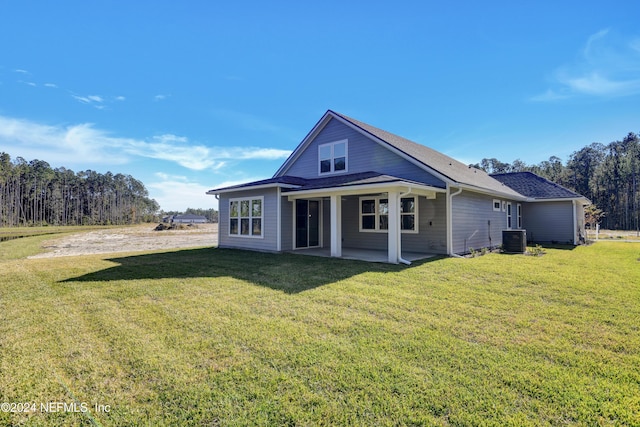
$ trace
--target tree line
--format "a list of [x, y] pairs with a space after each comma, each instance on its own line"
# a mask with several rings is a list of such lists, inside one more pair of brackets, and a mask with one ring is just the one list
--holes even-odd
[[108, 172], [103, 174], [90, 170], [75, 172], [64, 167], [52, 168], [46, 161], [38, 160], [27, 161], [19, 156], [13, 161], [8, 153], [0, 152], [0, 226], [61, 225], [122, 225], [157, 220], [158, 203], [148, 197], [148, 192], [142, 182], [129, 175]]
[[594, 205], [605, 214], [601, 219], [601, 226], [608, 229], [640, 230], [640, 136], [634, 133], [630, 133], [620, 141], [612, 142], [606, 145], [595, 142], [571, 154], [565, 165], [560, 158], [553, 156], [537, 165], [528, 165], [519, 159], [511, 163], [504, 163], [494, 158], [484, 159], [479, 163], [471, 166], [482, 169], [489, 173], [500, 173], [530, 171], [572, 190], [590, 199]]

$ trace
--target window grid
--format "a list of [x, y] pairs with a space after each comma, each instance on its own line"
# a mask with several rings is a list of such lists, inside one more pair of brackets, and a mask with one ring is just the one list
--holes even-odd
[[319, 160], [318, 169], [319, 174], [329, 174], [346, 172], [348, 168], [348, 139], [320, 145], [319, 144], [318, 149]]
[[263, 233], [262, 227], [263, 219], [263, 209], [264, 197], [251, 197], [253, 198], [230, 199], [229, 220], [229, 235], [237, 237], [258, 238], [263, 238]]
[[[384, 197], [360, 197], [360, 218], [359, 231], [364, 232], [387, 232], [389, 227], [388, 215], [389, 213], [388, 208], [388, 198]], [[417, 208], [417, 197], [407, 197], [401, 199], [400, 206], [400, 220], [402, 233], [418, 233]]]

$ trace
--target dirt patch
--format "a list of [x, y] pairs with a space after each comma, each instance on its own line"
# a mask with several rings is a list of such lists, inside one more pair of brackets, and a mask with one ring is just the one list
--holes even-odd
[[214, 246], [217, 242], [218, 224], [202, 224], [178, 230], [172, 230], [154, 231], [156, 224], [145, 224], [136, 226], [100, 230], [77, 234], [71, 236], [45, 241], [42, 246], [47, 252], [28, 257], [31, 258], [42, 258], [124, 252], [131, 252], [209, 246]]

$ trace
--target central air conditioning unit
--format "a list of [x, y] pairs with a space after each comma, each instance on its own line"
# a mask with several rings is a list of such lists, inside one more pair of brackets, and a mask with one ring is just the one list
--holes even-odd
[[502, 243], [503, 251], [509, 253], [525, 253], [527, 249], [526, 245], [527, 241], [526, 234], [526, 230], [503, 230], [502, 235]]

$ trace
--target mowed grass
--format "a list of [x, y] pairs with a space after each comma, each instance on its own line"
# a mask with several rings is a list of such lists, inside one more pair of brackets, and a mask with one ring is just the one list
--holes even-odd
[[[277, 255], [208, 248], [139, 254], [0, 261], [0, 402], [34, 402], [38, 410], [27, 413], [0, 412], [0, 425], [204, 426], [249, 425], [377, 425], [640, 425], [640, 244], [601, 241], [593, 246], [550, 250], [542, 257], [492, 254], [471, 259], [437, 258], [406, 267], [294, 255]], [[88, 412], [45, 412], [38, 405], [49, 402], [86, 403]]]

